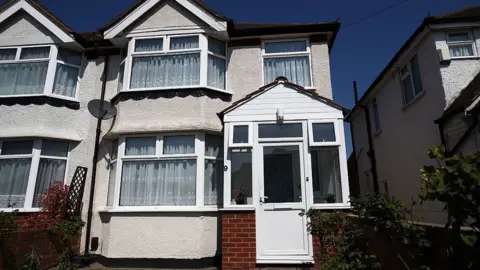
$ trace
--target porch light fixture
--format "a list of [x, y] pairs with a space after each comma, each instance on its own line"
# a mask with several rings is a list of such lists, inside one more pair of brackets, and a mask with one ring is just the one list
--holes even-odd
[[277, 121], [281, 123], [281, 121], [282, 123], [284, 119], [284, 115], [283, 108], [277, 108], [276, 117], [277, 115]]

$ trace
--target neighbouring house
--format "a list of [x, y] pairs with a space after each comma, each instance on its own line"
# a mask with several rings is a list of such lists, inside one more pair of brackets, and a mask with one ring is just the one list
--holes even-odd
[[[396, 198], [401, 200], [407, 205], [411, 205], [412, 199], [417, 201], [420, 187], [420, 169], [422, 165], [436, 165], [435, 161], [429, 159], [426, 153], [431, 146], [444, 144], [449, 154], [462, 152], [469, 153], [479, 150], [478, 102], [480, 90], [480, 7], [471, 7], [438, 16], [427, 17], [380, 74], [357, 103], [346, 119], [350, 122], [359, 184], [360, 194], [379, 192], [388, 192]], [[440, 203], [427, 203], [423, 205], [416, 204], [413, 208], [414, 215], [423, 217], [425, 222], [445, 224], [446, 216]]]
[[[68, 182], [76, 166], [87, 166], [89, 170], [83, 202], [83, 218], [89, 221], [82, 237], [82, 250], [98, 255], [105, 263], [119, 266], [152, 264], [165, 267], [204, 267], [221, 264], [223, 268], [242, 268], [281, 264], [296, 265], [313, 264], [314, 241], [307, 231], [306, 218], [298, 214], [307, 209], [343, 209], [349, 207], [349, 186], [343, 125], [344, 109], [332, 101], [329, 55], [340, 25], [337, 21], [318, 23], [239, 23], [220, 15], [199, 0], [139, 0], [97, 32], [76, 33], [34, 0], [10, 0], [0, 8], [0, 208], [7, 211], [10, 204], [24, 212], [38, 212], [37, 196], [55, 181]], [[103, 99], [114, 104], [117, 113], [113, 118], [99, 122], [88, 111], [87, 104], [94, 99]]]

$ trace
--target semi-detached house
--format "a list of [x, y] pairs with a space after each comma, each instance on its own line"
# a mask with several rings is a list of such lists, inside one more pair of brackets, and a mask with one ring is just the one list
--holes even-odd
[[[9, 204], [26, 213], [38, 211], [38, 197], [56, 181], [68, 184], [77, 166], [89, 167], [83, 202], [82, 219], [87, 220], [90, 205], [92, 218], [82, 236], [82, 248], [113, 262], [119, 259], [179, 264], [188, 261], [198, 266], [213, 264], [220, 258], [223, 268], [278, 264], [313, 264], [313, 243], [306, 227], [306, 217], [298, 215], [302, 210], [347, 208], [349, 195], [342, 107], [332, 101], [329, 57], [339, 26], [338, 22], [299, 24], [239, 23], [218, 14], [198, 0], [140, 0], [98, 31], [78, 34], [34, 0], [11, 0], [0, 8], [0, 208], [9, 212]], [[91, 116], [86, 104], [95, 99], [105, 99], [116, 107], [116, 117], [102, 121], [98, 146], [95, 140], [98, 120]], [[93, 178], [94, 184], [93, 202], [89, 200]], [[92, 161], [98, 147], [98, 157], [95, 166]]]

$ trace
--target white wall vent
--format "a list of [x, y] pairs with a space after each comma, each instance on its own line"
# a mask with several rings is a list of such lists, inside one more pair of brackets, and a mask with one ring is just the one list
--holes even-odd
[[451, 60], [449, 50], [447, 48], [443, 48], [441, 49], [437, 49], [437, 52], [439, 59], [440, 62], [450, 61]]

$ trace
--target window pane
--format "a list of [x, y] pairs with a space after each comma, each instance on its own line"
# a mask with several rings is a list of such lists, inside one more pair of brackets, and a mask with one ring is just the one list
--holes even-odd
[[249, 126], [247, 125], [237, 125], [233, 126], [233, 143], [249, 143]]
[[378, 108], [376, 99], [374, 99], [373, 102], [374, 122], [375, 120], [375, 129], [376, 131], [380, 130], [380, 122]]
[[0, 49], [0, 61], [13, 60], [15, 60], [17, 49]]
[[252, 155], [250, 149], [232, 149], [230, 153], [231, 161], [231, 203], [233, 204], [242, 205], [249, 204], [249, 205], [253, 204], [252, 193]]
[[163, 138], [163, 153], [166, 154], [190, 154], [195, 153], [195, 136], [166, 136], [164, 137]]
[[223, 59], [212, 55], [208, 55], [208, 77], [207, 82], [208, 86], [209, 86], [221, 89], [226, 89], [225, 83], [226, 75], [225, 77], [226, 71], [226, 59]]
[[405, 102], [405, 104], [408, 104], [414, 97], [413, 87], [412, 82], [410, 74], [409, 76], [408, 76], [402, 81], [404, 94]]
[[275, 42], [266, 42], [265, 45], [265, 53], [280, 53], [299, 52], [303, 52], [307, 51], [307, 47], [306, 42], [305, 40], [301, 41], [297, 41]]
[[451, 42], [468, 41], [470, 41], [471, 40], [468, 33], [452, 33], [448, 34], [448, 40]]
[[189, 36], [187, 37], [174, 37], [170, 38], [170, 50], [177, 50], [192, 49], [199, 48], [199, 37], [197, 36]]
[[264, 194], [266, 203], [278, 203], [301, 202], [302, 200], [301, 180], [300, 151], [298, 146], [274, 146], [272, 147], [263, 147], [264, 175]]
[[111, 150], [111, 160], [116, 160], [118, 155], [118, 139], [116, 139], [112, 141]]
[[219, 136], [212, 135], [206, 134], [205, 137], [205, 156], [212, 157], [223, 158], [223, 137]]
[[318, 149], [312, 149], [311, 154], [312, 168], [314, 199], [314, 203], [342, 203], [342, 192], [338, 148], [320, 148]]
[[40, 201], [42, 197], [49, 188], [56, 183], [64, 183], [65, 177], [66, 164], [67, 160], [59, 160], [53, 159], [41, 158], [40, 161], [36, 181], [35, 191], [33, 201], [33, 207], [41, 207]]
[[286, 77], [290, 82], [303, 86], [310, 86], [310, 67], [309, 60], [308, 56], [303, 56], [299, 57], [293, 57], [271, 58], [264, 59], [264, 68], [265, 84], [273, 82], [277, 77], [282, 76]]
[[82, 61], [82, 54], [78, 52], [77, 52], [62, 48], [59, 48], [58, 53], [58, 59], [67, 63], [80, 66]]
[[120, 65], [118, 77], [117, 92], [123, 90], [124, 75], [125, 67], [125, 63], [124, 63]]
[[313, 137], [313, 141], [316, 142], [335, 142], [336, 140], [334, 123], [313, 123], [312, 125]]
[[163, 38], [159, 38], [157, 39], [139, 39], [135, 40], [135, 52], [143, 52], [158, 51], [162, 51], [163, 49]]
[[473, 48], [471, 44], [468, 44], [464, 45], [449, 45], [449, 50], [451, 57], [459, 57], [474, 56]]
[[208, 50], [213, 53], [224, 56], [226, 56], [226, 43], [222, 41], [218, 40], [214, 38], [209, 37], [208, 40]]
[[109, 181], [107, 199], [107, 206], [113, 206], [114, 196], [115, 190], [116, 172], [116, 168], [117, 164], [116, 162], [109, 165]]
[[174, 86], [200, 85], [200, 53], [195, 53], [193, 54], [170, 55], [164, 56], [140, 57], [133, 57], [133, 63], [131, 81], [130, 87], [133, 89]]
[[221, 205], [223, 202], [223, 161], [211, 160], [205, 159], [205, 172], [204, 177], [205, 181], [204, 186], [204, 205]]
[[38, 59], [49, 58], [50, 48], [51, 47], [34, 47], [30, 48], [22, 48], [21, 50], [20, 59]]
[[413, 78], [415, 93], [415, 95], [421, 92], [423, 88], [422, 87], [421, 75], [420, 70], [418, 59], [416, 55], [411, 59], [410, 63], [413, 77]]
[[3, 141], [2, 147], [1, 150], [1, 155], [11, 155], [26, 154], [30, 154], [32, 153], [33, 145], [33, 141], [31, 140], [27, 140], [23, 141]]
[[174, 160], [152, 161], [134, 161], [124, 162], [123, 165], [120, 200], [120, 206], [148, 206], [171, 205], [196, 205], [196, 160], [191, 159], [189, 160]]
[[156, 137], [131, 137], [126, 139], [125, 154], [126, 155], [155, 155], [156, 151]]
[[43, 93], [45, 84], [48, 67], [48, 61], [43, 62], [24, 63], [10, 64], [4, 64], [0, 65], [0, 95], [11, 95], [34, 94]]
[[61, 64], [57, 64], [57, 67], [55, 77], [54, 87], [52, 93], [60, 95], [70, 97], [75, 97], [79, 72], [79, 68], [69, 66]]
[[259, 127], [259, 138], [283, 138], [298, 137], [302, 137], [302, 124], [300, 123], [296, 123], [294, 124], [260, 124]]
[[47, 140], [43, 140], [42, 143], [41, 155], [48, 156], [50, 156], [67, 157], [69, 148], [69, 143], [67, 142], [55, 141]]
[[25, 159], [0, 159], [0, 208], [8, 208], [13, 205], [16, 208], [20, 208], [24, 207], [26, 191], [28, 182], [29, 175], [30, 171], [31, 159]]

